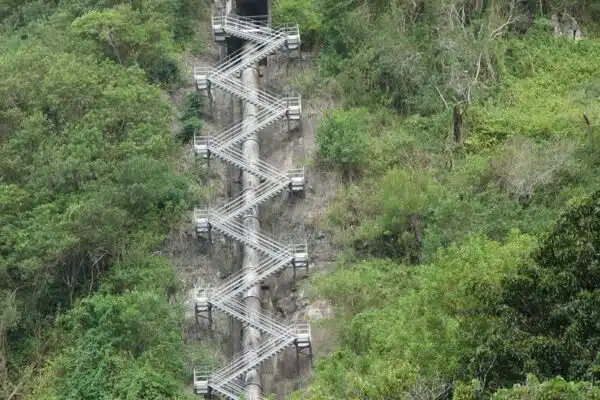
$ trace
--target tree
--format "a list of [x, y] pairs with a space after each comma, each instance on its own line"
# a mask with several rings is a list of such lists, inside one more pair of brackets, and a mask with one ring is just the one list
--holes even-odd
[[460, 372], [462, 358], [478, 351], [477, 342], [463, 336], [471, 330], [484, 338], [493, 333], [497, 326], [496, 320], [481, 316], [477, 311], [479, 304], [478, 289], [484, 290], [492, 300], [500, 295], [503, 276], [530, 262], [530, 253], [535, 243], [534, 238], [513, 231], [505, 244], [488, 240], [481, 236], [474, 235], [464, 242], [439, 251], [431, 263], [416, 267], [375, 259], [352, 265], [340, 264], [333, 273], [316, 281], [316, 291], [338, 309], [337, 317], [332, 322], [340, 339], [340, 349], [319, 361], [312, 389], [312, 399], [364, 399], [405, 399], [410, 394], [427, 398], [435, 393], [446, 395], [450, 390], [450, 384]]
[[147, 83], [144, 72], [134, 66], [127, 69], [110, 61], [99, 62], [93, 57], [50, 49], [35, 41], [17, 41], [0, 58], [0, 118], [3, 122], [0, 149], [0, 199], [0, 294], [10, 296], [14, 314], [7, 323], [7, 368], [11, 380], [26, 376], [28, 360], [39, 360], [45, 338], [40, 333], [51, 329], [55, 315], [75, 305], [79, 297], [92, 295], [116, 261], [122, 259], [134, 248], [149, 250], [178, 218], [186, 207], [188, 181], [173, 173], [170, 162], [175, 150], [171, 127], [174, 109], [160, 89]]
[[329, 112], [324, 118], [319, 127], [317, 134], [317, 154], [320, 160], [325, 166], [339, 168], [346, 177], [358, 171], [364, 166], [368, 159], [370, 139], [366, 131], [367, 124], [366, 119], [368, 114], [366, 109], [352, 109], [348, 110], [339, 110]]
[[529, 372], [548, 380], [558, 375], [570, 380], [597, 380], [600, 373], [600, 328], [597, 323], [600, 317], [600, 257], [597, 250], [600, 246], [600, 191], [596, 193], [564, 214], [544, 240], [535, 254], [535, 263], [521, 266], [516, 272], [503, 277], [501, 294], [491, 298], [484, 288], [478, 292], [481, 299], [478, 312], [500, 322], [493, 334], [483, 336], [474, 326], [467, 336], [474, 338], [478, 345], [478, 353], [464, 357], [468, 373], [481, 378], [485, 370], [487, 381], [484, 386], [490, 391], [520, 382]]
[[119, 5], [114, 8], [102, 11], [92, 11], [77, 19], [71, 25], [73, 34], [89, 39], [96, 43], [100, 52], [106, 57], [125, 66], [137, 63], [146, 71], [151, 82], [173, 83], [178, 77], [179, 68], [174, 56], [174, 46], [171, 33], [165, 21], [151, 14], [145, 14], [134, 9], [129, 5]]
[[182, 370], [181, 343], [177, 330], [178, 321], [175, 311], [155, 293], [134, 291], [119, 295], [97, 295], [86, 299], [79, 303], [59, 320], [61, 338], [59, 340], [64, 347], [46, 371], [45, 383], [35, 397], [42, 399], [65, 398], [95, 399], [104, 398], [137, 399], [167, 399], [182, 398], [180, 376], [177, 372]]

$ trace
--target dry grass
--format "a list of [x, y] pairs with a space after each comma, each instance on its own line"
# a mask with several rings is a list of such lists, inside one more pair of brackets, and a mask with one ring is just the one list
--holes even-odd
[[500, 155], [492, 164], [492, 172], [502, 188], [510, 195], [523, 199], [529, 199], [533, 197], [536, 186], [547, 185], [553, 182], [558, 172], [569, 163], [575, 150], [573, 143], [566, 141], [557, 141], [553, 143], [538, 144], [528, 137], [515, 137], [506, 141]]

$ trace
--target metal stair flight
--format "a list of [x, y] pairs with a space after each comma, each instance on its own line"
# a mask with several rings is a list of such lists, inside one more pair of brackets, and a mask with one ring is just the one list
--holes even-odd
[[251, 276], [249, 271], [239, 271], [221, 282], [216, 287], [199, 289], [196, 296], [196, 315], [210, 313], [215, 308], [262, 332], [264, 337], [256, 349], [236, 355], [228, 364], [214, 371], [194, 369], [194, 389], [197, 394], [206, 395], [219, 394], [227, 398], [238, 400], [243, 397], [245, 390], [242, 378], [249, 371], [293, 344], [298, 349], [311, 349], [311, 333], [309, 324], [289, 324], [261, 311], [249, 310], [240, 298], [242, 292], [290, 266], [295, 268], [308, 268], [307, 246], [282, 244], [270, 235], [246, 228], [241, 219], [256, 206], [271, 198], [287, 188], [292, 192], [304, 191], [304, 169], [281, 171], [265, 162], [246, 158], [239, 147], [245, 139], [282, 119], [299, 120], [301, 113], [300, 96], [283, 96], [263, 90], [256, 90], [245, 87], [239, 78], [240, 72], [276, 51], [288, 51], [299, 50], [300, 38], [298, 26], [293, 24], [273, 29], [254, 18], [229, 15], [213, 17], [213, 37], [218, 42], [223, 42], [228, 35], [247, 40], [252, 44], [233, 54], [215, 67], [201, 66], [194, 68], [194, 78], [197, 90], [208, 91], [213, 86], [255, 105], [259, 108], [256, 118], [257, 123], [250, 125], [244, 122], [233, 125], [217, 136], [194, 136], [194, 147], [197, 155], [207, 158], [212, 155], [258, 177], [261, 183], [255, 188], [253, 200], [248, 202], [243, 193], [211, 207], [203, 209], [196, 208], [194, 212], [197, 234], [209, 236], [212, 228], [254, 249], [261, 253], [261, 261]]

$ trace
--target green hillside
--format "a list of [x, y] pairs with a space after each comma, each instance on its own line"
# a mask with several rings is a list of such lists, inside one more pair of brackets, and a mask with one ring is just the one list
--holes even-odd
[[[312, 279], [312, 297], [326, 299], [335, 307], [335, 318], [327, 324], [337, 333], [337, 351], [318, 361], [309, 393], [297, 393], [294, 398], [327, 399], [598, 399], [600, 392], [595, 386], [600, 368], [600, 327], [598, 320], [600, 241], [600, 160], [598, 153], [600, 110], [600, 40], [598, 36], [599, 2], [451, 2], [278, 0], [274, 15], [282, 21], [298, 20], [313, 45], [321, 50], [315, 68], [297, 79], [309, 98], [335, 98], [342, 108], [328, 111], [318, 124], [316, 162], [322, 168], [339, 171], [345, 182], [328, 212], [325, 226], [344, 250], [333, 273]], [[552, 15], [565, 26], [572, 16], [585, 36], [580, 40], [553, 35]]]
[[[310, 279], [311, 297], [329, 301], [336, 313], [325, 325], [335, 332], [336, 350], [317, 360], [312, 379], [292, 399], [331, 400], [456, 399], [600, 399], [600, 127], [600, 1], [530, 1], [274, 0], [273, 17], [276, 23], [298, 22], [306, 51], [315, 54], [314, 63], [288, 83], [302, 90], [303, 101], [317, 103], [326, 98], [336, 105], [319, 118], [314, 164], [316, 170], [337, 173], [343, 182], [322, 223], [340, 250], [333, 272]], [[187, 223], [184, 215], [207, 196], [200, 160], [182, 167], [183, 147], [202, 125], [200, 96], [192, 95], [180, 106], [171, 97], [189, 85], [184, 56], [203, 54], [199, 31], [209, 32], [210, 4], [187, 0], [0, 0], [0, 373], [0, 399], [187, 399], [181, 287], [172, 264], [155, 251], [167, 234]], [[556, 20], [561, 28], [578, 25], [584, 37], [580, 40], [554, 34]]]
[[195, 30], [201, 18], [207, 15], [206, 6], [188, 0], [131, 2], [83, 0], [53, 1], [38, 0], [20, 1], [2, 0], [0, 7], [0, 244], [0, 399], [136, 399], [183, 398], [181, 311], [171, 298], [178, 288], [172, 266], [153, 253], [157, 244], [194, 204], [199, 190], [194, 183], [195, 171], [181, 171], [176, 167], [183, 143], [172, 133], [172, 123], [178, 114], [168, 94], [187, 81], [181, 57], [184, 52], [199, 48]]

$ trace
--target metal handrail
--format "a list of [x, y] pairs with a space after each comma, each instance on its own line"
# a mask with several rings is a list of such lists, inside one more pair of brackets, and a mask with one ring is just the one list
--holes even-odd
[[213, 25], [215, 22], [222, 22], [226, 18], [233, 18], [252, 23], [260, 24], [267, 27], [269, 15], [256, 15], [250, 16], [230, 15], [226, 16], [224, 13], [220, 15], [216, 15], [212, 17]]
[[244, 193], [240, 193], [220, 203], [216, 206], [210, 207], [211, 213], [221, 215], [212, 219], [223, 222], [236, 217], [257, 205], [269, 199], [290, 184], [292, 178], [288, 173], [287, 177], [277, 181], [265, 181], [255, 188], [255, 197], [252, 202], [247, 202]]
[[[244, 17], [235, 16], [224, 16], [218, 21], [224, 30], [229, 34], [259, 42], [284, 34], [288, 34], [288, 30], [284, 30], [276, 28], [272, 28], [248, 19], [244, 19]], [[213, 19], [213, 25], [216, 23]]]
[[278, 112], [272, 112], [271, 110], [261, 109], [258, 112], [256, 116], [257, 123], [250, 126], [246, 123], [242, 122], [232, 126], [216, 137], [225, 144], [223, 146], [231, 146], [236, 144], [253, 134], [265, 128], [274, 122], [284, 117], [287, 113], [287, 109], [281, 107]]
[[264, 58], [277, 49], [283, 47], [286, 42], [286, 38], [284, 34], [279, 35], [271, 38], [267, 41], [261, 44], [257, 44], [243, 48], [241, 52], [234, 57], [229, 58], [223, 63], [217, 65], [217, 71], [226, 72], [231, 76], [247, 66], [259, 61], [259, 60]]
[[[285, 334], [278, 336], [271, 336], [261, 342], [257, 348], [253, 350], [249, 350], [238, 354], [231, 362], [219, 370], [214, 372], [209, 381], [218, 384], [226, 383], [236, 378], [254, 366], [258, 365], [281, 349], [291, 343], [296, 339], [292, 329], [288, 329]], [[246, 361], [250, 359], [250, 364]]]
[[225, 223], [219, 223], [214, 227], [226, 234], [227, 234], [252, 247], [254, 247], [266, 255], [277, 256], [283, 251], [287, 251], [287, 247], [282, 245], [271, 237], [263, 233], [250, 230], [241, 223], [235, 220], [230, 220]]
[[236, 365], [232, 365], [229, 374], [225, 375], [224, 374], [219, 376], [219, 380], [223, 383], [227, 383], [245, 373], [249, 370], [260, 364], [285, 348], [294, 342], [295, 338], [290, 329], [290, 334], [274, 337], [270, 340], [261, 343], [256, 351], [246, 355], [246, 359], [244, 363], [240, 363]]
[[218, 220], [223, 221], [236, 217], [257, 205], [269, 199], [276, 194], [289, 185], [289, 180], [283, 179], [280, 181], [266, 181], [255, 188], [255, 197], [252, 202], [246, 202], [245, 194], [241, 193], [237, 195], [230, 201], [215, 208], [211, 207], [211, 212], [223, 216]]
[[208, 76], [208, 78], [212, 83], [225, 89], [234, 92], [243, 99], [253, 103], [264, 108], [272, 110], [277, 110], [277, 107], [283, 106], [280, 102], [280, 98], [277, 94], [264, 90], [259, 90], [249, 89], [242, 84], [239, 80], [232, 79], [230, 76], [222, 74], [215, 70], [211, 70]]
[[257, 160], [255, 161], [247, 159], [240, 150], [230, 147], [214, 147], [210, 146], [216, 141], [213, 137], [199, 137], [195, 142], [197, 146], [205, 146], [209, 149], [211, 153], [222, 159], [247, 171], [261, 178], [273, 181], [279, 181], [286, 176], [274, 169], [268, 164]]
[[239, 149], [232, 146], [228, 146], [222, 142], [217, 138], [209, 136], [194, 137], [194, 143], [197, 145], [206, 145], [210, 151], [218, 156], [225, 158], [233, 164], [238, 163], [242, 165], [253, 172], [257, 175], [264, 178], [278, 181], [286, 178], [286, 174], [280, 172], [269, 164], [260, 160], [252, 160], [247, 158]]
[[264, 258], [259, 264], [255, 272], [255, 277], [249, 280], [246, 277], [246, 271], [240, 271], [230, 276], [216, 287], [207, 292], [211, 297], [216, 296], [220, 296], [224, 298], [232, 297], [242, 292], [248, 288], [264, 280], [282, 269], [287, 265], [289, 265], [294, 256], [290, 248], [288, 252], [282, 253], [280, 257], [275, 258], [275, 257]]
[[216, 136], [194, 136], [194, 146], [198, 152], [206, 151], [265, 180], [254, 189], [254, 196], [249, 202], [245, 193], [241, 193], [206, 209], [194, 208], [194, 217], [197, 224], [208, 224], [224, 234], [258, 250], [262, 255], [258, 266], [250, 271], [239, 271], [221, 282], [215, 287], [198, 290], [196, 302], [204, 304], [208, 302], [218, 309], [262, 331], [267, 336], [256, 348], [237, 355], [227, 364], [217, 369], [194, 371], [194, 386], [209, 387], [221, 394], [236, 400], [245, 392], [239, 377], [297, 340], [310, 340], [310, 326], [304, 323], [288, 325], [283, 321], [260, 310], [249, 309], [238, 297], [242, 292], [266, 279], [281, 270], [300, 254], [307, 254], [307, 244], [284, 244], [268, 233], [247, 228], [239, 217], [278, 193], [285, 188], [304, 181], [304, 167], [283, 172], [261, 160], [248, 159], [236, 145], [246, 138], [286, 115], [298, 115], [301, 111], [301, 100], [299, 95], [284, 95], [266, 90], [249, 89], [233, 76], [238, 72], [265, 57], [278, 48], [299, 44], [299, 27], [291, 24], [273, 28], [264, 23], [264, 17], [258, 18], [222, 15], [213, 17], [213, 26], [220, 26], [227, 33], [256, 43], [232, 54], [215, 67], [199, 66], [194, 68], [194, 74], [200, 88], [200, 80], [209, 82], [259, 107], [252, 125], [242, 122], [234, 124]]
[[288, 328], [283, 321], [279, 321], [274, 318], [270, 317], [265, 313], [254, 310], [248, 311], [245, 303], [232, 298], [222, 301], [217, 298], [211, 300], [211, 304], [244, 322], [255, 327], [260, 330], [268, 334], [275, 335], [280, 335], [285, 334]]

